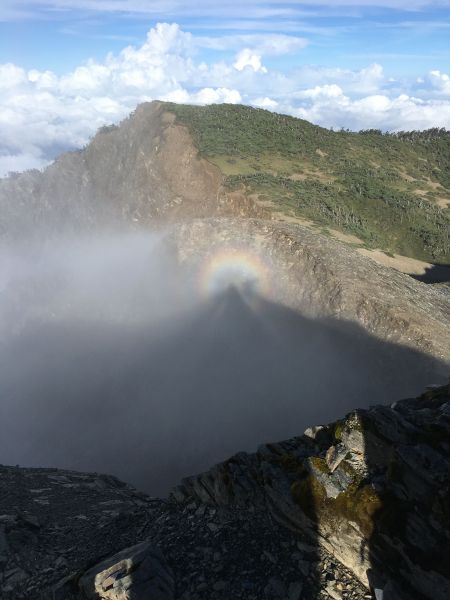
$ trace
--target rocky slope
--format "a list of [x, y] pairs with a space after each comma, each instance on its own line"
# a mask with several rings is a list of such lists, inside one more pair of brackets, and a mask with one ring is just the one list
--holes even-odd
[[232, 599], [362, 599], [374, 596], [386, 600], [447, 599], [450, 592], [448, 561], [450, 538], [448, 507], [450, 500], [450, 385], [429, 390], [419, 398], [353, 412], [334, 424], [307, 429], [304, 435], [280, 443], [261, 446], [256, 454], [238, 454], [202, 475], [186, 478], [167, 501], [147, 497], [112, 477], [50, 469], [25, 469], [0, 466], [0, 590], [4, 600], [35, 599], [171, 600]]
[[450, 305], [447, 295], [439, 290], [416, 281], [406, 275], [382, 266], [360, 255], [348, 246], [299, 225], [291, 225], [252, 219], [225, 218], [195, 220], [170, 227], [167, 239], [175, 247], [180, 264], [194, 272], [211, 257], [224, 250], [252, 252], [266, 260], [271, 279], [268, 294], [271, 299], [313, 317], [332, 317], [357, 323], [377, 337], [420, 350], [446, 363], [450, 363]]
[[384, 135], [377, 131], [359, 132], [333, 132], [294, 117], [238, 105], [215, 105], [202, 107], [168, 104], [168, 109], [177, 115], [177, 122], [187, 126], [200, 153], [219, 168], [224, 177], [225, 186], [264, 206], [274, 218], [294, 221], [307, 219], [314, 224], [333, 228], [342, 234], [352, 236], [354, 242], [385, 251], [445, 265], [450, 262], [450, 181], [448, 177], [450, 165], [450, 132], [438, 129], [410, 134]]
[[[239, 205], [234, 195], [223, 191], [221, 172], [209, 162], [199, 157], [187, 128], [175, 123], [175, 116], [167, 111], [161, 102], [140, 105], [133, 114], [118, 127], [102, 128], [87, 147], [80, 151], [63, 154], [42, 173], [35, 170], [16, 176], [0, 180], [0, 239], [16, 239], [21, 236], [46, 235], [64, 232], [103, 229], [108, 226], [121, 228], [153, 225], [193, 217], [202, 217], [224, 212], [247, 213], [246, 207]], [[255, 209], [253, 215], [261, 215], [264, 211]]]

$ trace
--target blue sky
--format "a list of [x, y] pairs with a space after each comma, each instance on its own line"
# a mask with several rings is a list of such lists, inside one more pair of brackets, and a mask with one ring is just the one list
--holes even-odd
[[45, 165], [59, 150], [83, 145], [101, 124], [120, 120], [141, 101], [157, 99], [199, 103], [218, 102], [240, 102], [296, 115], [327, 127], [410, 129], [444, 126], [450, 129], [450, 0], [311, 0], [307, 2], [256, 0], [218, 2], [199, 0], [194, 4], [176, 0], [0, 0], [0, 173]]
[[[189, 31], [200, 37], [222, 37], [235, 33], [281, 33], [307, 37], [308, 45], [303, 51], [284, 56], [281, 66], [286, 68], [301, 63], [357, 68], [371, 61], [382, 62], [386, 70], [394, 76], [413, 75], [419, 69], [425, 71], [433, 69], [450, 70], [450, 1], [368, 0], [364, 2], [340, 1], [282, 2], [211, 2], [197, 1], [195, 10], [185, 8], [190, 3], [173, 1], [151, 1], [90, 0], [78, 2], [69, 0], [30, 1], [24, 0], [3, 0], [0, 7], [0, 61], [14, 63], [27, 68], [50, 69], [61, 74], [91, 57], [101, 61], [109, 51], [118, 52], [127, 44], [140, 44], [145, 38], [147, 31], [158, 22], [177, 22], [183, 30]], [[216, 58], [218, 53], [203, 48], [198, 57], [208, 60]], [[278, 67], [281, 61], [273, 61]]]

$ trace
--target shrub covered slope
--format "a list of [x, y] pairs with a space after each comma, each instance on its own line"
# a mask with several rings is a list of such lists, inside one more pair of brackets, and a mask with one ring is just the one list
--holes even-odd
[[224, 175], [226, 187], [243, 189], [249, 194], [257, 194], [259, 199], [275, 211], [294, 217], [307, 218], [324, 227], [331, 227], [357, 236], [369, 247], [442, 264], [450, 263], [450, 132], [437, 129], [421, 132], [386, 134], [373, 130], [356, 133], [347, 131], [334, 132], [293, 117], [238, 105], [214, 105], [203, 107], [169, 104], [167, 109], [176, 114], [178, 122], [187, 126], [201, 155], [219, 167]]

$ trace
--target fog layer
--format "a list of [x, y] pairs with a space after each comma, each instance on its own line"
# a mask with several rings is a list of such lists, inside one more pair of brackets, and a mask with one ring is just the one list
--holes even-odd
[[419, 391], [428, 383], [442, 380], [446, 368], [425, 355], [375, 339], [355, 324], [326, 320], [313, 320], [259, 297], [248, 286], [233, 287], [232, 281], [209, 299], [198, 293], [195, 274], [181, 271], [175, 254], [156, 236], [131, 234], [49, 243], [44, 247], [4, 248], [0, 260], [0, 461], [6, 464], [60, 467], [111, 473], [155, 495], [164, 494], [182, 478], [205, 469], [239, 450], [254, 450], [258, 444], [301, 434], [306, 427], [334, 420], [353, 408], [392, 401]]

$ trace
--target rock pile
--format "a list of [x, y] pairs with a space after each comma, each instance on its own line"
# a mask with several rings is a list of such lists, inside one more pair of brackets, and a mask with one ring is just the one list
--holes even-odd
[[160, 505], [111, 476], [72, 472], [53, 469], [27, 469], [0, 466], [0, 597], [5, 600], [16, 598], [55, 598], [66, 600], [71, 581], [79, 577], [91, 566], [104, 557], [115, 553], [135, 543], [141, 529], [145, 526], [155, 507]]

